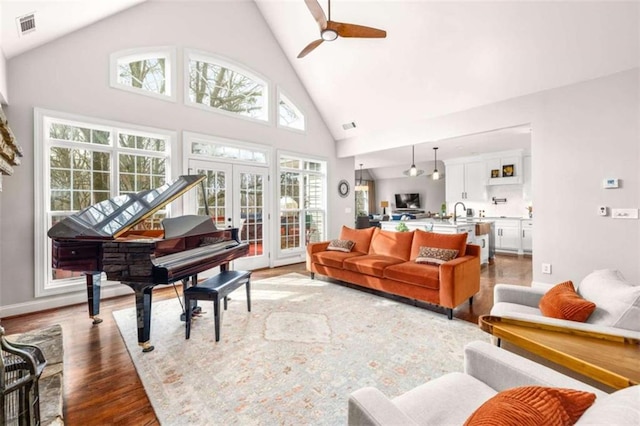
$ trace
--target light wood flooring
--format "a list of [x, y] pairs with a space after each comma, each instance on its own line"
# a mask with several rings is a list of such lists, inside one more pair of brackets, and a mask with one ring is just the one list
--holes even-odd
[[[113, 318], [110, 312], [134, 306], [134, 297], [130, 295], [104, 300], [101, 305], [101, 317], [105, 321], [96, 327], [89, 318], [86, 303], [37, 313], [2, 319], [1, 323], [8, 334], [17, 333], [61, 323], [63, 330], [65, 355], [64, 362], [65, 414], [66, 425], [159, 425]], [[454, 311], [454, 317], [476, 323], [478, 316], [489, 313], [493, 302], [493, 288], [496, 283], [508, 283], [527, 286], [532, 282], [532, 268], [531, 257], [498, 255], [494, 264], [482, 268], [480, 292], [475, 296], [472, 308], [466, 302]], [[307, 273], [303, 263], [284, 267], [254, 271], [251, 277], [255, 280], [292, 272]], [[173, 287], [167, 286], [154, 289], [154, 301], [176, 297]]]

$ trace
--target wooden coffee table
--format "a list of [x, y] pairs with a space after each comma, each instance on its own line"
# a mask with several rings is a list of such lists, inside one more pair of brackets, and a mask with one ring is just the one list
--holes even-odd
[[509, 342], [521, 348], [611, 387], [618, 389], [640, 384], [640, 340], [599, 333], [571, 329], [563, 327], [494, 316], [480, 316], [479, 321], [480, 328], [498, 338]]

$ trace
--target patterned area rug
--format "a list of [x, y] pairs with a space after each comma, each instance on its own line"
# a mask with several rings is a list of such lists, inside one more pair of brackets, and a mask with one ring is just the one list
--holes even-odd
[[151, 340], [156, 350], [143, 354], [137, 344], [135, 311], [132, 307], [113, 314], [157, 416], [163, 425], [200, 424], [285, 425], [331, 425], [346, 424], [348, 395], [363, 386], [375, 386], [392, 398], [416, 386], [446, 373], [463, 369], [463, 345], [474, 340], [490, 341], [488, 335], [473, 324], [459, 320], [447, 320], [446, 316], [353, 289], [294, 273], [252, 282], [252, 312], [247, 312], [244, 286], [235, 291], [223, 316], [220, 341], [215, 343], [212, 302], [200, 302], [204, 313], [193, 321], [190, 339], [185, 341], [184, 323], [179, 320], [181, 307], [178, 299], [161, 301], [153, 304]]

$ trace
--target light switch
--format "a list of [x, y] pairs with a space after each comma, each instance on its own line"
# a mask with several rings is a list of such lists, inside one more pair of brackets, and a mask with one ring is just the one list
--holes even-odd
[[612, 218], [617, 219], [638, 219], [638, 209], [612, 209]]

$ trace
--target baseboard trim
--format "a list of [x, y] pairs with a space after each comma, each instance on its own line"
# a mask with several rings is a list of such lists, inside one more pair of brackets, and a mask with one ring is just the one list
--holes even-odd
[[[58, 295], [45, 298], [36, 299], [16, 304], [4, 306], [0, 306], [0, 318], [4, 318], [36, 312], [78, 304], [87, 303], [87, 295], [86, 291], [80, 291], [75, 293]], [[101, 288], [101, 298], [104, 299], [129, 294], [133, 294], [131, 288], [122, 285]]]

